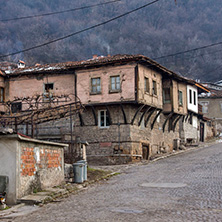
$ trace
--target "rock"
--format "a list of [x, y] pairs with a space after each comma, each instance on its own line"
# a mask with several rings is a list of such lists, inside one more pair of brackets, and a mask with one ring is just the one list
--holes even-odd
[[182, 150], [186, 150], [186, 147], [184, 145], [180, 145], [179, 149]]
[[165, 147], [161, 147], [160, 150], [161, 153], [166, 153], [167, 152]]

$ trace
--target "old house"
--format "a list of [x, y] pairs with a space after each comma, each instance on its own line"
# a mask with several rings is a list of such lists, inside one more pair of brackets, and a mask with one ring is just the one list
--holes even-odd
[[181, 142], [184, 144], [195, 144], [199, 142], [200, 141], [204, 141], [204, 135], [206, 135], [207, 134], [203, 132], [206, 130], [205, 123], [202, 113], [198, 111], [198, 94], [204, 92], [209, 92], [209, 89], [208, 89], [202, 85], [192, 80], [188, 80], [187, 89], [187, 108], [188, 112], [186, 117], [185, 115], [181, 122], [180, 123], [180, 134]]
[[[82, 115], [82, 119], [76, 126], [75, 131], [77, 134], [85, 137], [89, 143], [87, 156], [90, 161], [103, 163], [103, 161], [113, 163], [120, 161], [120, 163], [131, 161], [135, 159], [146, 159], [161, 152], [168, 152], [173, 150], [173, 139], [179, 138], [178, 129], [176, 131], [176, 116], [186, 115], [186, 103], [184, 99], [184, 108], [178, 108], [178, 88], [186, 96], [186, 87], [179, 77], [160, 65], [146, 57], [142, 56], [136, 56], [118, 55], [113, 57], [99, 58], [86, 62], [83, 69], [76, 70], [77, 86], [77, 94], [87, 110]], [[170, 89], [172, 96], [172, 100], [168, 100], [167, 89]], [[165, 88], [164, 101], [163, 100], [163, 88]], [[169, 121], [172, 127], [167, 127]]]
[[218, 131], [214, 133], [219, 134], [222, 132], [222, 90], [220, 90], [220, 85], [217, 86], [216, 84], [206, 84], [206, 86], [210, 88], [210, 92], [206, 93], [203, 93], [199, 94], [199, 104], [201, 105], [202, 109], [202, 113], [208, 118], [212, 119], [215, 125], [216, 131]]
[[[87, 154], [88, 161], [96, 163], [123, 163], [135, 160], [146, 159], [164, 152], [169, 152], [173, 150], [175, 141], [180, 138], [179, 131], [179, 122], [192, 112], [196, 113], [197, 101], [196, 82], [182, 77], [171, 71], [145, 56], [139, 55], [114, 55], [116, 56], [98, 57], [84, 61], [62, 63], [11, 70], [5, 79], [5, 94], [6, 100], [17, 100], [13, 106], [15, 113], [24, 108], [25, 104], [19, 100], [23, 98], [31, 97], [38, 94], [43, 94], [42, 106], [49, 101], [53, 101], [65, 94], [72, 98], [75, 102], [77, 97], [85, 107], [84, 112], [73, 116], [69, 119], [65, 118], [58, 119], [51, 124], [47, 123], [36, 126], [34, 130], [37, 137], [42, 138], [53, 139], [57, 141], [71, 141], [72, 137], [88, 141]], [[30, 126], [22, 124], [17, 128], [25, 134], [30, 134]], [[188, 94], [192, 90], [192, 99], [193, 103], [189, 104]]]

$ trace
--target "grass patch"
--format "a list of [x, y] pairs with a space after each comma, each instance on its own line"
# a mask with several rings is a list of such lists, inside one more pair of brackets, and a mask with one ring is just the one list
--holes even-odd
[[6, 208], [2, 209], [0, 209], [0, 211], [3, 211], [11, 208], [9, 206], [8, 207], [7, 205]]
[[90, 167], [88, 167], [87, 170], [87, 176], [89, 181], [96, 180], [103, 178], [104, 178], [111, 173], [113, 172], [109, 171], [106, 171], [102, 170], [94, 169]]

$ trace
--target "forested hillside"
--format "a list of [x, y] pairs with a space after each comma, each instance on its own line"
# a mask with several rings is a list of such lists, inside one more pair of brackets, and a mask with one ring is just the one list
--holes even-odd
[[[28, 65], [60, 62], [80, 60], [91, 58], [93, 54], [103, 55], [112, 54], [142, 54], [154, 58], [222, 41], [222, 4], [221, 0], [216, 0], [212, 1], [206, 0], [176, 0], [161, 0], [156, 3], [129, 15], [99, 27], [37, 49], [2, 59], [10, 61], [24, 60]], [[24, 16], [41, 14], [75, 8], [105, 2], [104, 0], [33, 0], [0, 0], [0, 54], [3, 55], [35, 46], [70, 34], [102, 22], [148, 3], [153, 0], [122, 0], [118, 2], [96, 7], [54, 15], [19, 20], [3, 21], [1, 20]], [[221, 79], [222, 63], [222, 44], [202, 50], [195, 51], [177, 56], [160, 59], [156, 59], [156, 61], [177, 72], [185, 76], [206, 81], [215, 81]]]

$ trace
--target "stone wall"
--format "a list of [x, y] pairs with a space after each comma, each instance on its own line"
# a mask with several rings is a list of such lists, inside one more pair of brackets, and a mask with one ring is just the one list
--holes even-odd
[[211, 121], [206, 121], [205, 124], [205, 129], [204, 136], [205, 138], [203, 139], [208, 140], [212, 138], [216, 135], [215, 122]]
[[[122, 105], [126, 115], [127, 125], [124, 120], [120, 105], [112, 105], [108, 106], [113, 124], [106, 128], [100, 128], [95, 124], [95, 120], [91, 108], [87, 107], [83, 115], [84, 126], [80, 126], [79, 122], [76, 123], [75, 131], [76, 135], [80, 136], [81, 140], [87, 140], [89, 144], [87, 148], [87, 158], [90, 163], [103, 164], [123, 163], [131, 161], [141, 160], [143, 155], [143, 145], [147, 145], [149, 148], [149, 157], [154, 156], [163, 152], [171, 152], [173, 149], [174, 139], [179, 138], [179, 127], [177, 126], [174, 133], [172, 130], [168, 131], [168, 122], [164, 133], [163, 130], [163, 124], [167, 117], [163, 114], [160, 114], [155, 123], [153, 129], [150, 128], [158, 111], [155, 111], [152, 115], [146, 127], [145, 128], [144, 121], [141, 121], [140, 127], [139, 124], [142, 114], [146, 109], [140, 111], [132, 125], [131, 122], [139, 106], [139, 105], [129, 105]], [[97, 119], [98, 118], [97, 114], [99, 110], [107, 108], [102, 106], [98, 106], [94, 107]], [[146, 119], [148, 114], [143, 117]]]
[[200, 136], [199, 126], [200, 124], [198, 118], [195, 116], [193, 116], [193, 120], [192, 124], [190, 123], [189, 118], [183, 122], [181, 118], [179, 125], [180, 123], [180, 134], [181, 142], [184, 143], [188, 143], [186, 142], [192, 139], [192, 142], [197, 143], [195, 142], [199, 142]]

